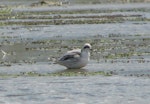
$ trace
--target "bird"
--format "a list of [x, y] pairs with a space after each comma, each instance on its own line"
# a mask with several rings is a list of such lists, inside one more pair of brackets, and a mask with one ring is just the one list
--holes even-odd
[[90, 55], [91, 45], [89, 43], [85, 43], [83, 47], [81, 48], [83, 49], [78, 49], [69, 51], [61, 57], [58, 59], [56, 63], [58, 63], [60, 65], [64, 66], [68, 69], [79, 69], [86, 66], [88, 63], [90, 59]]

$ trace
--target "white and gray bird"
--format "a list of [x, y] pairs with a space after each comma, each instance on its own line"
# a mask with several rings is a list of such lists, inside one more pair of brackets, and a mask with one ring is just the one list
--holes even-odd
[[87, 65], [89, 60], [90, 60], [90, 53], [91, 45], [88, 43], [86, 43], [83, 47], [82, 49], [69, 51], [57, 60], [57, 63], [68, 68], [69, 69], [79, 69]]

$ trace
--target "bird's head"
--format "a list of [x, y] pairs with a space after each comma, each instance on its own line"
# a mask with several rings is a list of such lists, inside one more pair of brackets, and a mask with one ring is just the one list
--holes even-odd
[[89, 43], [87, 43], [83, 46], [82, 51], [84, 50], [87, 51], [90, 51], [92, 47], [91, 46]]

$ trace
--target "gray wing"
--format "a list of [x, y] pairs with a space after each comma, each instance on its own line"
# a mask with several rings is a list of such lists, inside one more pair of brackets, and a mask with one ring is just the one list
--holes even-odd
[[58, 60], [60, 61], [62, 61], [73, 60], [71, 61], [75, 60], [74, 61], [79, 59], [79, 58], [81, 54], [81, 52], [74, 51], [76, 52], [71, 52], [67, 53]]

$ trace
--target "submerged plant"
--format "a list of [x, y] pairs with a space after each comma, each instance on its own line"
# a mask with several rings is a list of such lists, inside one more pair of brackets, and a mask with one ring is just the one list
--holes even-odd
[[9, 14], [11, 14], [11, 10], [12, 12], [11, 8], [4, 8], [0, 9], [0, 15]]
[[40, 73], [32, 71], [30, 72], [21, 72], [18, 74], [12, 74], [2, 73], [0, 74], [0, 78], [4, 78], [15, 77], [33, 77], [48, 76], [58, 77], [61, 76], [71, 76], [69, 77], [74, 76], [91, 76], [100, 75], [107, 76], [111, 76], [114, 74], [111, 72], [106, 72], [102, 71], [94, 72], [72, 72], [74, 71], [70, 72], [72, 71], [68, 72], [64, 72], [50, 73]]

